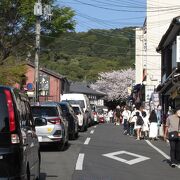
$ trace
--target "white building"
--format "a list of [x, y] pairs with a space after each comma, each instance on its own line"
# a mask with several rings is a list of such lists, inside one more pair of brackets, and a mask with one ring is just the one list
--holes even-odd
[[[144, 27], [136, 29], [136, 59], [135, 57], [136, 65], [136, 84], [141, 83], [143, 82], [145, 86], [145, 101], [148, 102], [151, 94], [157, 86], [161, 81], [161, 56], [156, 51], [156, 49], [162, 37], [168, 28], [173, 18], [179, 15], [180, 15], [180, 12], [178, 7], [180, 6], [180, 1], [178, 0], [158, 0], [154, 1], [150, 0], [147, 0], [147, 10], [146, 19], [144, 25]], [[146, 74], [146, 79], [145, 77]]]

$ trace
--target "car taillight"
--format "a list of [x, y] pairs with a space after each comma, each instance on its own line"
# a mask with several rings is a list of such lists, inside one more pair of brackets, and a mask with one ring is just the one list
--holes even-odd
[[50, 119], [47, 121], [53, 124], [61, 124], [61, 119], [59, 118], [53, 118], [55, 119]]
[[20, 143], [20, 140], [18, 135], [16, 134], [11, 134], [11, 143], [14, 144]]
[[9, 120], [9, 128], [10, 132], [14, 131], [16, 127], [15, 126], [15, 116], [13, 104], [13, 101], [11, 93], [9, 90], [4, 90], [4, 92], [6, 96], [8, 110]]

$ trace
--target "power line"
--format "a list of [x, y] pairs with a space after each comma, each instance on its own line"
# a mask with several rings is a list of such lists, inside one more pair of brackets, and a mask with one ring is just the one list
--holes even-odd
[[[86, 5], [102, 9], [113, 11], [128, 12], [134, 12], [132, 13], [137, 12], [158, 12], [159, 10], [147, 10], [149, 11], [145, 10], [133, 10], [121, 9], [117, 9], [106, 7], [101, 6], [94, 4], [87, 3], [77, 0], [73, 0], [80, 3]], [[179, 7], [174, 7], [176, 8], [162, 9], [161, 10], [162, 11], [169, 11], [176, 10], [180, 9]]]

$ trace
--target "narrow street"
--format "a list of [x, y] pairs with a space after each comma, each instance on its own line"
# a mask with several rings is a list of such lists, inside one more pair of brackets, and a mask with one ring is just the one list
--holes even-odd
[[164, 180], [177, 180], [179, 174], [180, 168], [171, 168], [168, 163], [167, 159], [169, 156], [169, 145], [161, 140], [155, 141], [144, 140], [136, 141], [134, 137], [131, 137], [123, 135], [123, 131], [121, 126], [115, 126], [112, 124], [99, 124], [101, 125], [94, 126], [88, 129], [87, 133], [80, 133], [79, 139], [74, 141], [70, 141], [69, 146], [64, 152], [57, 152], [55, 149], [43, 148], [42, 151], [41, 180], [49, 179], [68, 180], [105, 180], [134, 179], [158, 180], [162, 178]]

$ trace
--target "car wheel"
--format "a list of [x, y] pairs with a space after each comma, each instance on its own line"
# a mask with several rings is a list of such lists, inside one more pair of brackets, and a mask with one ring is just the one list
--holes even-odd
[[76, 139], [76, 134], [74, 130], [71, 135], [71, 139], [74, 140]]
[[26, 175], [26, 179], [29, 180], [30, 180], [30, 172], [29, 165], [27, 165]]
[[68, 146], [69, 142], [69, 134], [67, 132], [67, 135], [65, 145]]
[[38, 168], [38, 174], [36, 178], [36, 180], [40, 180], [40, 170], [41, 160], [41, 156], [40, 151], [38, 152], [39, 156], [38, 154], [39, 159]]
[[77, 139], [79, 135], [79, 134], [78, 130], [75, 134], [75, 138]]
[[87, 131], [88, 128], [87, 125], [85, 125], [84, 130], [85, 131]]
[[65, 145], [65, 139], [61, 140], [63, 141], [57, 143], [57, 147], [58, 151], [64, 151]]

